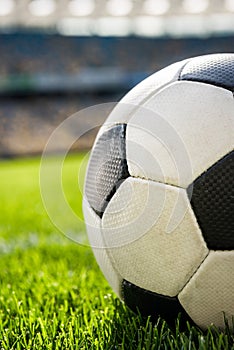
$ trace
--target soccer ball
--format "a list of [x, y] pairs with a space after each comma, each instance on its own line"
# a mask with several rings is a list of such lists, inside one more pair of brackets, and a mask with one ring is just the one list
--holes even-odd
[[98, 263], [106, 278], [114, 290], [132, 310], [139, 310], [143, 315], [160, 316], [169, 322], [174, 322], [178, 314], [205, 329], [211, 324], [223, 329], [226, 323], [230, 323], [234, 314], [234, 131], [234, 54], [214, 54], [188, 59], [171, 65], [147, 78], [130, 91], [114, 108], [99, 132], [92, 150], [87, 171], [83, 203], [83, 208], [89, 239]]

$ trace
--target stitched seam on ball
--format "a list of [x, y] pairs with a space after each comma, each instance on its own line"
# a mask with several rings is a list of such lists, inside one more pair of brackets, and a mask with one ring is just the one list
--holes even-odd
[[189, 278], [185, 284], [177, 294], [177, 298], [178, 297], [180, 293], [185, 287], [196, 273], [200, 267], [206, 259], [208, 256], [210, 252], [210, 250], [207, 246], [207, 244], [203, 236], [201, 227], [200, 226], [198, 222], [194, 212], [190, 201], [188, 195], [187, 191], [186, 190], [188, 201], [188, 205], [193, 214], [193, 217], [196, 223], [198, 228], [199, 228], [200, 235], [202, 236], [203, 242], [205, 246], [207, 249], [207, 253], [203, 259], [202, 259], [200, 263], [197, 267], [195, 271], [193, 273]]
[[201, 262], [197, 268], [194, 272], [190, 277], [181, 290], [178, 292], [177, 297], [178, 297], [178, 299], [180, 294], [183, 290], [188, 284], [198, 271], [204, 263], [207, 258], [209, 255], [211, 251], [211, 249], [210, 251], [209, 249], [207, 254]]
[[[179, 81], [180, 81], [179, 76], [179, 75], [181, 71], [189, 61], [186, 61], [183, 66], [182, 66], [171, 80], [162, 85], [158, 88], [154, 90], [145, 97], [139, 104], [135, 104], [127, 102], [128, 101], [124, 102], [123, 103], [121, 99], [117, 105], [122, 103], [128, 105], [134, 106], [135, 107], [129, 114], [129, 122], [131, 118], [138, 110], [139, 109], [145, 105], [145, 104], [151, 97], [160, 92], [167, 86], [174, 82]], [[114, 121], [109, 124], [108, 123], [108, 119], [106, 120], [108, 127], [111, 127], [118, 124], [122, 124], [121, 123]], [[155, 73], [156, 74], [161, 71], [160, 70]], [[110, 114], [110, 116], [113, 111], [114, 113], [114, 108], [113, 110]], [[165, 69], [167, 67], [165, 67], [161, 69]]]
[[151, 97], [155, 95], [155, 93], [159, 93], [162, 90], [168, 85], [169, 85], [173, 82], [179, 81], [180, 79], [179, 80], [180, 73], [189, 61], [186, 61], [184, 65], [178, 70], [173, 78], [168, 82], [164, 84], [157, 89], [152, 92], [143, 99], [139, 105], [135, 105], [137, 106], [137, 109], [145, 104]]
[[193, 58], [189, 59], [183, 66], [182, 68], [181, 66], [181, 68], [178, 73], [179, 73], [178, 77], [178, 81], [182, 81], [184, 79], [181, 79], [181, 75], [183, 70], [186, 66], [186, 65], [190, 63]]
[[172, 184], [168, 182], [163, 182], [159, 180], [156, 180], [152, 179], [149, 177], [145, 178], [147, 177], [143, 177], [131, 175], [129, 176], [136, 179], [140, 179], [144, 181], [151, 181], [155, 183], [161, 184], [173, 187], [180, 189], [182, 189], [186, 190], [187, 189], [187, 185], [186, 187], [184, 187], [178, 185]]

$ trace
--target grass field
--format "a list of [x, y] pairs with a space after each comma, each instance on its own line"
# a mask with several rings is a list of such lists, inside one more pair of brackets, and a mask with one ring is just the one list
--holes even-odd
[[[125, 307], [112, 292], [99, 270], [89, 247], [75, 243], [57, 230], [48, 217], [41, 200], [39, 184], [39, 173], [40, 159], [9, 160], [0, 162], [0, 279], [0, 349], [104, 349], [108, 350], [117, 349], [135, 350], [164, 349], [234, 349], [233, 342], [233, 335], [227, 330], [224, 334], [211, 329], [204, 333], [196, 328], [188, 326], [186, 330], [181, 332], [178, 321], [175, 329], [170, 329], [164, 321], [160, 320], [154, 326], [150, 321], [135, 315]], [[77, 172], [83, 159], [83, 155], [70, 155], [65, 163], [63, 177], [67, 200], [76, 214], [81, 216], [81, 193], [77, 187]], [[77, 235], [85, 242], [85, 229], [82, 223], [77, 226]], [[67, 218], [60, 214], [60, 220], [67, 221]]]

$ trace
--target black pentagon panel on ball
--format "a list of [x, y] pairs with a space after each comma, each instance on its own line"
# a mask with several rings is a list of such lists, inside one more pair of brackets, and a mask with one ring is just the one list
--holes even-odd
[[130, 176], [128, 170], [126, 158], [126, 124], [116, 124], [103, 132], [97, 140], [91, 156], [87, 172], [86, 179], [85, 194], [90, 205], [100, 218], [102, 216], [108, 203], [124, 179]]
[[209, 84], [224, 88], [233, 92], [234, 92], [234, 54], [213, 54], [211, 55], [201, 56], [190, 60], [183, 68], [180, 74], [179, 80], [195, 81]]
[[132, 311], [136, 312], [140, 312], [142, 316], [151, 316], [151, 321], [156, 321], [159, 316], [166, 320], [169, 325], [174, 326], [178, 315], [180, 315], [180, 325], [184, 326], [188, 320], [192, 325], [193, 322], [180, 303], [177, 297], [171, 297], [155, 293], [144, 289], [139, 287], [128, 281], [123, 280], [122, 285], [122, 297], [124, 301]]
[[200, 176], [195, 181], [188, 189], [188, 193], [192, 193], [191, 202], [192, 207], [198, 223], [202, 231], [203, 236], [209, 249], [218, 250], [234, 250], [234, 150], [216, 163]]

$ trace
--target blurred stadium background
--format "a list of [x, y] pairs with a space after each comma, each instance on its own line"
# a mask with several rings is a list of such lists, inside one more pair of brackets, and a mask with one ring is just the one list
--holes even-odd
[[[142, 79], [153, 72], [175, 61], [197, 55], [220, 52], [234, 52], [234, 0], [64, 0], [0, 0], [0, 157], [34, 154], [40, 154], [50, 134], [59, 123], [72, 114], [86, 107], [105, 102], [117, 101], [132, 87]], [[82, 150], [90, 147], [93, 140], [92, 133], [77, 145]], [[103, 121], [100, 115], [100, 123]]]

